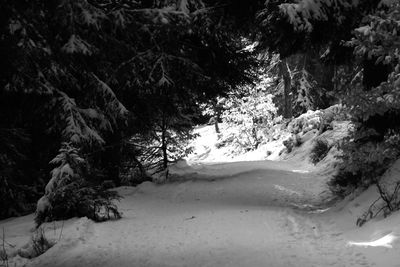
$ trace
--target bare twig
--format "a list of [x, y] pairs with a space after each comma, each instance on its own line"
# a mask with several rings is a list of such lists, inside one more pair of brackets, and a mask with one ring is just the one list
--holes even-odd
[[[400, 182], [396, 183], [393, 193], [388, 192], [379, 182], [375, 182], [380, 196], [371, 204], [366, 212], [362, 216], [357, 219], [357, 225], [362, 226], [366, 222], [371, 219], [377, 217], [382, 211], [385, 217], [391, 213], [395, 211], [400, 209], [400, 202], [398, 198], [398, 194], [400, 190]], [[376, 203], [381, 200], [384, 202], [380, 205], [376, 207]]]
[[31, 236], [32, 244], [35, 253], [34, 257], [36, 257], [46, 252], [53, 244], [46, 238], [45, 234], [45, 230], [43, 227], [39, 227], [41, 228], [38, 228], [32, 237]]

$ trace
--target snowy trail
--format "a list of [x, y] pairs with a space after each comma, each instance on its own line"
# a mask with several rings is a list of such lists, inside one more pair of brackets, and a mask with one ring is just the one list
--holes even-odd
[[[307, 207], [312, 207], [318, 204], [321, 199], [320, 193], [326, 183], [311, 172], [304, 170], [291, 170], [291, 164], [265, 161], [207, 165], [198, 165], [187, 178], [163, 185], [143, 184], [137, 188], [120, 188], [120, 193], [125, 197], [119, 206], [125, 215], [121, 220], [96, 224], [92, 223], [84, 224], [84, 233], [74, 245], [61, 241], [43, 255], [33, 260], [28, 266], [111, 266], [115, 267], [134, 266], [152, 267], [159, 266], [259, 266], [284, 267], [356, 266], [375, 266], [374, 260], [367, 257], [364, 248], [347, 246], [347, 240], [343, 233], [335, 225], [334, 217], [324, 214], [312, 213]], [[189, 169], [185, 167], [179, 171], [188, 173]]]

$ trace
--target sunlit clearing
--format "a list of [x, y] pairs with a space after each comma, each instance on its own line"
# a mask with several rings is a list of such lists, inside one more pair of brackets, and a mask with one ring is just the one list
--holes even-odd
[[375, 247], [382, 247], [393, 248], [392, 243], [399, 238], [391, 233], [381, 238], [374, 241], [366, 242], [356, 242], [350, 241], [349, 240], [348, 245], [353, 246], [363, 246], [368, 247], [366, 246]]

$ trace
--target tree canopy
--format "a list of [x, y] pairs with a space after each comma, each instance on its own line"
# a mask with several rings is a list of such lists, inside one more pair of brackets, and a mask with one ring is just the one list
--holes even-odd
[[[80, 157], [86, 162], [87, 177], [98, 176], [99, 171], [119, 184], [120, 157], [122, 146], [134, 134], [147, 135], [160, 125], [160, 120], [173, 122], [185, 117], [196, 115], [196, 108], [200, 103], [234, 87], [238, 84], [251, 82], [250, 68], [254, 65], [251, 53], [243, 49], [247, 45], [240, 35], [227, 33], [228, 25], [218, 23], [217, 9], [200, 1], [91, 1], [87, 0], [31, 1], [20, 0], [16, 1], [1, 1], [0, 54], [2, 55], [0, 84], [1, 106], [0, 128], [4, 140], [15, 139], [17, 143], [26, 143], [22, 150], [14, 144], [3, 151], [4, 166], [29, 162], [30, 168], [25, 167], [23, 176], [31, 185], [48, 181], [49, 163], [64, 142], [78, 149]], [[5, 170], [2, 166], [1, 177], [4, 184], [19, 184], [14, 177], [15, 168]], [[166, 129], [179, 131], [183, 125], [178, 123], [164, 125]]]
[[[78, 180], [99, 184], [105, 180], [113, 180], [118, 186], [123, 171], [133, 166], [139, 168], [142, 176], [147, 176], [143, 161], [155, 160], [154, 169], [167, 169], [169, 163], [184, 152], [181, 145], [193, 137], [191, 132], [202, 103], [215, 103], [216, 99], [241, 88], [253, 88], [261, 71], [271, 75], [277, 86], [269, 86], [280, 111], [288, 118], [310, 109], [325, 107], [336, 101], [346, 104], [361, 128], [381, 129], [378, 134], [382, 140], [388, 132], [399, 128], [394, 122], [399, 116], [399, 2], [394, 0], [271, 0], [267, 1], [205, 0], [55, 0], [4, 0], [0, 4], [0, 178], [2, 203], [12, 207], [0, 215], [8, 216], [30, 208], [11, 204], [29, 202], [44, 194], [43, 204], [57, 199], [57, 192]], [[42, 190], [50, 179], [52, 190]], [[88, 187], [88, 183], [78, 182], [77, 187]], [[253, 92], [265, 92], [264, 88]]]

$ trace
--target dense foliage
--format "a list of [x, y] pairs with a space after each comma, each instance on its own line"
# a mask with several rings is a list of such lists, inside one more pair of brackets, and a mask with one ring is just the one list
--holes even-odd
[[[393, 3], [384, 9], [380, 9], [365, 17], [361, 25], [355, 31], [355, 37], [347, 44], [355, 48], [356, 62], [365, 62], [363, 72], [357, 73], [350, 83], [345, 86], [346, 94], [345, 103], [349, 108], [357, 127], [352, 137], [343, 148], [344, 152], [343, 159], [345, 163], [339, 173], [339, 177], [348, 177], [345, 181], [341, 178], [340, 183], [349, 184], [354, 186], [365, 185], [376, 183], [387, 167], [395, 161], [400, 155], [399, 142], [399, 126], [398, 121], [400, 113], [399, 97], [400, 87], [399, 59], [398, 46], [400, 38], [397, 32], [399, 31], [400, 7], [399, 3]], [[380, 67], [374, 74], [368, 71], [368, 60], [373, 60], [374, 68]], [[370, 76], [380, 79], [368, 83], [365, 76]]]
[[324, 139], [317, 139], [315, 142], [310, 154], [310, 159], [313, 164], [317, 164], [319, 162], [326, 156], [329, 151], [330, 147], [328, 141]]
[[[1, 208], [2, 216], [8, 216], [11, 208], [21, 213], [22, 209], [11, 202], [21, 203], [38, 198], [24, 195], [18, 186], [27, 185], [39, 188], [46, 184], [51, 167], [48, 163], [57, 153], [62, 143], [74, 150], [80, 160], [86, 166], [84, 172], [76, 169], [79, 164], [69, 164], [70, 171], [77, 175], [54, 175], [59, 166], [54, 169], [45, 194], [47, 208], [55, 208], [49, 202], [55, 201], [51, 194], [60, 195], [58, 191], [69, 187], [86, 188], [77, 177], [98, 184], [105, 180], [113, 180], [117, 186], [120, 182], [120, 172], [123, 159], [122, 151], [129, 150], [134, 154], [138, 151], [135, 147], [123, 145], [134, 135], [138, 134], [154, 142], [162, 135], [161, 147], [164, 152], [176, 141], [171, 132], [186, 140], [191, 135], [184, 135], [191, 122], [183, 123], [181, 119], [196, 116], [198, 104], [237, 84], [249, 82], [247, 71], [251, 61], [250, 53], [244, 50], [243, 39], [235, 34], [228, 34], [223, 25], [217, 26], [218, 10], [200, 1], [126, 1], [76, 0], [42, 1], [1, 1], [0, 8], [0, 53], [3, 59], [0, 64], [1, 73], [0, 80], [0, 127], [1, 145], [6, 147], [0, 153], [2, 162], [0, 172], [5, 209]], [[165, 152], [162, 156], [165, 169], [170, 160]], [[56, 159], [64, 155], [61, 149]]]
[[399, 37], [399, 17], [400, 7], [398, 1], [335, 1], [302, 0], [298, 1], [267, 1], [266, 6], [258, 13], [258, 17], [261, 33], [260, 45], [275, 53], [279, 53], [281, 57], [290, 59], [294, 56], [300, 54], [306, 55], [313, 54], [322, 60], [323, 64], [333, 71], [329, 76], [332, 83], [328, 88], [337, 95], [338, 99], [350, 110], [351, 117], [356, 127], [351, 135], [341, 147], [343, 152], [342, 157], [343, 163], [340, 171], [331, 184], [334, 191], [343, 193], [361, 185], [367, 185], [377, 182], [380, 175], [399, 155], [397, 139], [398, 133], [399, 105], [398, 101], [399, 85], [399, 57], [398, 53]]

